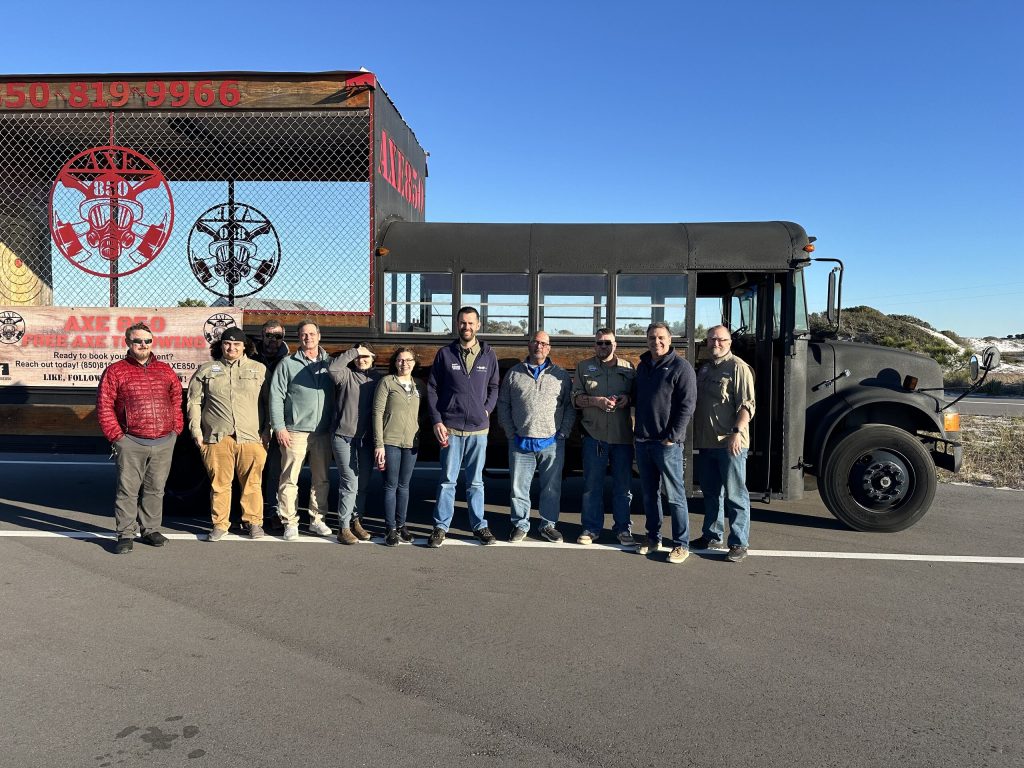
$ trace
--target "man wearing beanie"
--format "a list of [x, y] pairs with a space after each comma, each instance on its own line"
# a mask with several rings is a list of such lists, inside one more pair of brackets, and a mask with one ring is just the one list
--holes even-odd
[[266, 366], [245, 356], [246, 337], [242, 330], [233, 327], [224, 331], [213, 351], [214, 360], [203, 364], [194, 374], [189, 384], [187, 402], [188, 428], [200, 451], [211, 482], [211, 509], [213, 528], [207, 539], [213, 543], [228, 534], [233, 476], [237, 477], [241, 490], [240, 502], [243, 512], [243, 524], [250, 538], [263, 537], [263, 501], [261, 481], [266, 454], [260, 435], [261, 414], [266, 378]]

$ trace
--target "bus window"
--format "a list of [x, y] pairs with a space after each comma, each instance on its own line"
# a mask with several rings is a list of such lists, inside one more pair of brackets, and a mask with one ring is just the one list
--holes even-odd
[[608, 281], [605, 275], [563, 275], [541, 274], [539, 278], [539, 327], [551, 335], [572, 336], [593, 336], [599, 328], [605, 327], [607, 320], [606, 310]]
[[803, 270], [797, 270], [794, 275], [795, 307], [794, 333], [807, 333], [809, 330], [809, 326]]
[[757, 297], [757, 286], [752, 286], [733, 296], [731, 302], [731, 326], [730, 330], [733, 335], [745, 335], [754, 336], [756, 327]]
[[698, 297], [696, 300], [694, 318], [695, 326], [694, 339], [697, 343], [706, 340], [708, 329], [724, 322], [723, 313], [723, 301], [721, 297]]
[[673, 336], [685, 336], [687, 283], [686, 275], [672, 274], [621, 274], [616, 277], [617, 296], [614, 328], [617, 335], [630, 336], [644, 336], [649, 323], [659, 321], [669, 324]]
[[385, 272], [384, 277], [384, 332], [401, 333], [418, 332], [451, 335], [453, 331], [452, 273], [399, 273]]
[[502, 273], [490, 273], [486, 274], [464, 274], [462, 278], [462, 305], [475, 307], [480, 311], [481, 333], [524, 336], [528, 333], [529, 315], [529, 278], [528, 274]]

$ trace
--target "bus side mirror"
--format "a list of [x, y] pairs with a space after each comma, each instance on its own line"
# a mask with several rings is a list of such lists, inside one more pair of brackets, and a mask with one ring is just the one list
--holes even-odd
[[980, 354], [971, 355], [969, 365], [970, 382], [976, 383], [983, 374], [995, 369], [1000, 364], [1000, 353], [997, 347], [993, 346], [988, 346], [982, 350]]
[[840, 268], [836, 267], [830, 271], [828, 281], [828, 294], [826, 312], [826, 317], [830, 325], [834, 327], [838, 327], [839, 317], [839, 276], [841, 272]]

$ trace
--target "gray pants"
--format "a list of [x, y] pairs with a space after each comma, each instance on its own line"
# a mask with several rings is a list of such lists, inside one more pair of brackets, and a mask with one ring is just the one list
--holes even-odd
[[176, 439], [170, 439], [164, 443], [155, 446], [138, 444], [126, 436], [114, 445], [117, 470], [117, 485], [115, 499], [115, 524], [119, 538], [133, 538], [138, 534], [140, 525], [143, 535], [159, 530], [162, 520], [162, 505], [165, 485], [170, 469]]

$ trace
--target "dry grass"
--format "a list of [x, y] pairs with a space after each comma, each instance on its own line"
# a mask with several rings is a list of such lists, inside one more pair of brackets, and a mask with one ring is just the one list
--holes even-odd
[[940, 482], [963, 482], [992, 487], [1006, 487], [1024, 490], [1024, 416], [982, 416], [961, 414], [961, 439], [964, 445], [964, 454], [961, 471], [956, 474], [940, 471]]

